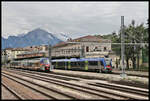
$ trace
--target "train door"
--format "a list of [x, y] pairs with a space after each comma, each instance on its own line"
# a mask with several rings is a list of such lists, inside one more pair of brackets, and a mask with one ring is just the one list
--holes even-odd
[[100, 72], [103, 72], [104, 70], [104, 61], [100, 61]]
[[88, 70], [88, 61], [85, 61], [85, 70]]
[[101, 72], [102, 66], [101, 65], [101, 61], [98, 61], [98, 65], [97, 69], [98, 67], [98, 72]]
[[43, 64], [43, 60], [41, 60], [40, 63], [40, 70], [45, 71], [45, 66]]
[[98, 61], [96, 60], [91, 60], [93, 61], [88, 61], [88, 70], [93, 71], [98, 70]]
[[68, 69], [71, 69], [71, 61], [68, 61]]
[[58, 66], [58, 62], [56, 61], [55, 67], [57, 68]]

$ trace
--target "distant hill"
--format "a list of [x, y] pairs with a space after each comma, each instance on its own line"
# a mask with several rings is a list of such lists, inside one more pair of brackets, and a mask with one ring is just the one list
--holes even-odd
[[26, 34], [21, 34], [17, 36], [9, 36], [8, 39], [6, 39], [2, 37], [2, 38], [1, 42], [2, 40], [1, 46], [2, 44], [2, 49], [10, 47], [12, 48], [23, 47], [35, 45], [47, 44], [50, 43], [52, 45], [54, 45], [60, 42], [62, 42], [62, 40], [53, 34], [46, 31], [42, 29], [38, 28], [36, 29], [35, 29], [31, 31]]

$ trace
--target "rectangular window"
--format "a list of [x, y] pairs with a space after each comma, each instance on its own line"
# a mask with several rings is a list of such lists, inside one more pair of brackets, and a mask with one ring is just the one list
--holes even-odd
[[84, 62], [79, 62], [79, 66], [84, 67], [85, 66], [85, 62], [83, 61]]
[[102, 60], [101, 62], [100, 60], [101, 65], [103, 66], [104, 65]]
[[90, 47], [86, 46], [86, 52], [89, 52], [89, 48]]
[[105, 46], [104, 49], [105, 52], [107, 50]]
[[98, 63], [97, 61], [89, 61], [89, 65], [95, 66], [99, 64]]

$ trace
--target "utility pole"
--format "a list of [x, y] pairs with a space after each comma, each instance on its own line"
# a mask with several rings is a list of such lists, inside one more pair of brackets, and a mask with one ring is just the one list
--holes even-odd
[[49, 60], [50, 66], [52, 66], [51, 59], [51, 53], [52, 49], [51, 51], [52, 48], [50, 42], [49, 44], [49, 48], [48, 46], [49, 52]]
[[[67, 64], [65, 60], [65, 71], [67, 68], [66, 64]], [[65, 54], [65, 59], [67, 59], [66, 56]]]
[[124, 78], [124, 77], [128, 76], [125, 74], [125, 70], [124, 59], [124, 16], [121, 16], [121, 56], [122, 64], [121, 62], [122, 70], [122, 74], [119, 75]]
[[4, 56], [5, 60], [4, 58], [5, 64], [6, 65], [4, 65], [6, 69], [7, 63], [7, 57], [6, 50], [4, 50], [4, 52], [5, 58]]

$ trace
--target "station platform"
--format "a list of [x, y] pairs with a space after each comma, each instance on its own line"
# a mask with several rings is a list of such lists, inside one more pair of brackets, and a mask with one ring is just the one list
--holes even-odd
[[[130, 75], [131, 74], [142, 76], [149, 76], [149, 72], [137, 71], [133, 71], [125, 70], [125, 73]], [[113, 68], [113, 73], [122, 73], [122, 70], [114, 69]]]
[[[134, 85], [139, 87], [140, 86], [143, 88], [148, 88], [149, 84], [149, 78], [139, 77], [135, 76], [131, 76], [127, 75], [126, 77], [121, 77], [120, 74], [116, 75], [117, 74], [100, 73], [92, 72], [80, 71], [64, 70], [55, 69], [51, 72], [58, 74], [70, 76], [84, 78], [84, 79], [103, 80], [107, 80], [109, 82], [120, 83], [118, 84], [132, 85], [132, 86]], [[130, 72], [131, 74], [131, 71]]]

